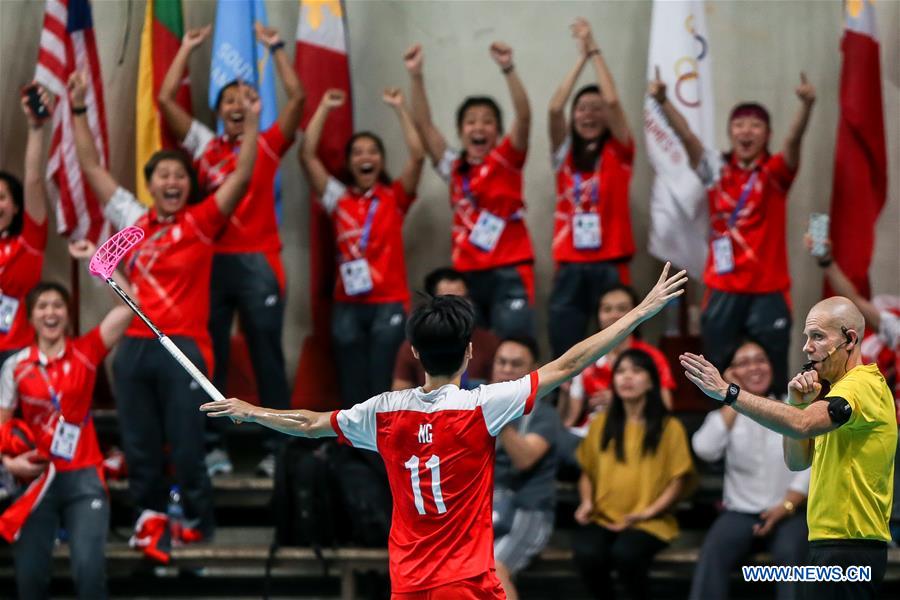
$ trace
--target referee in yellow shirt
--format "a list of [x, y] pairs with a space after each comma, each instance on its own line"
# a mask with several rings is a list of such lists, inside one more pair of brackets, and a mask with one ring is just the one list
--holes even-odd
[[[807, 513], [810, 545], [808, 564], [816, 566], [840, 566], [846, 576], [851, 565], [871, 567], [871, 580], [862, 582], [819, 582], [802, 584], [802, 597], [813, 600], [874, 598], [886, 571], [888, 542], [890, 538], [888, 523], [892, 508], [894, 462], [898, 433], [892, 394], [876, 365], [862, 363], [859, 343], [864, 327], [864, 318], [851, 301], [843, 297], [832, 297], [818, 303], [810, 310], [805, 323], [806, 343], [803, 348], [809, 359], [803, 371], [790, 381], [788, 389], [791, 406], [755, 396], [724, 380], [714, 366], [703, 357], [688, 353], [680, 356], [687, 378], [713, 399], [730, 405], [739, 412], [784, 435], [784, 457], [789, 469], [801, 470], [812, 466]], [[821, 401], [816, 401], [822, 389], [821, 381], [829, 383], [831, 388]]]

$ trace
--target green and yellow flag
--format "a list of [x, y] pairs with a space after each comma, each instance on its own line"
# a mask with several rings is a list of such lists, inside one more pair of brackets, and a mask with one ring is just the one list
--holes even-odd
[[[164, 148], [176, 148], [178, 143], [164, 123], [159, 112], [156, 98], [167, 70], [179, 48], [184, 31], [181, 0], [147, 0], [145, 16], [141, 38], [141, 49], [139, 63], [138, 86], [136, 98], [136, 187], [139, 199], [147, 205], [152, 203], [144, 180], [143, 167], [153, 153]], [[189, 80], [185, 72], [176, 100], [187, 112], [192, 113]]]

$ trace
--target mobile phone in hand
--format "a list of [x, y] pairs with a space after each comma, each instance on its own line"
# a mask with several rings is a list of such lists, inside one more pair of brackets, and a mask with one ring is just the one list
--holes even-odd
[[812, 241], [812, 248], [811, 253], [814, 257], [819, 258], [826, 256], [828, 250], [826, 243], [828, 237], [829, 223], [830, 219], [828, 214], [822, 213], [810, 213], [808, 233]]
[[50, 113], [46, 105], [41, 101], [39, 87], [33, 83], [23, 88], [23, 93], [26, 97], [29, 108], [34, 116], [39, 120], [43, 120], [50, 116]]

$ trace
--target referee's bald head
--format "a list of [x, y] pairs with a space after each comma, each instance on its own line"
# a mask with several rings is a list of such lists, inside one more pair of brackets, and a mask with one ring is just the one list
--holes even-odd
[[810, 311], [808, 320], [815, 315], [819, 317], [822, 324], [837, 331], [855, 331], [856, 339], [860, 339], [865, 327], [865, 320], [861, 312], [851, 300], [842, 296], [833, 296], [818, 302]]

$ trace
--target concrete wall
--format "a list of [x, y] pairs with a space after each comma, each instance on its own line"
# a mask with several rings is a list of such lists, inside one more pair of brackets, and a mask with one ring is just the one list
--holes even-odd
[[[632, 267], [638, 289], [645, 290], [655, 278], [659, 264], [645, 252], [648, 224], [648, 198], [652, 174], [643, 151], [641, 112], [651, 11], [651, 2], [531, 2], [347, 1], [356, 125], [382, 134], [388, 146], [388, 167], [399, 168], [404, 158], [402, 139], [394, 118], [379, 98], [383, 86], [408, 84], [400, 56], [408, 44], [419, 41], [425, 45], [427, 82], [436, 121], [449, 137], [453, 135], [453, 114], [460, 99], [470, 93], [488, 93], [497, 97], [508, 114], [511, 108], [502, 78], [486, 52], [491, 41], [501, 39], [513, 45], [517, 67], [530, 95], [534, 117], [526, 179], [529, 223], [537, 256], [539, 324], [546, 327], [544, 312], [552, 274], [550, 254], [553, 190], [546, 131], [546, 106], [555, 87], [577, 57], [567, 26], [575, 16], [587, 16], [613, 73], [638, 145], [631, 195], [634, 228], [639, 250]], [[801, 169], [790, 195], [788, 227], [790, 262], [794, 282], [795, 343], [807, 309], [820, 296], [821, 274], [804, 252], [801, 239], [809, 212], [828, 210], [838, 110], [841, 16], [841, 2], [765, 1], [706, 2], [720, 143], [726, 144], [724, 121], [730, 107], [739, 100], [755, 99], [769, 106], [773, 119], [773, 146], [777, 148], [798, 105], [793, 90], [803, 69], [818, 88], [818, 98], [804, 144]], [[108, 107], [112, 173], [127, 186], [134, 184], [133, 105], [144, 1], [94, 0], [94, 11]], [[883, 87], [890, 170], [889, 200], [880, 220], [872, 276], [876, 293], [900, 293], [900, 190], [900, 2], [880, 2], [876, 4], [881, 38]], [[0, 5], [0, 166], [19, 173], [26, 127], [18, 108], [17, 90], [32, 76], [42, 19], [42, 1], [4, 0]], [[284, 162], [283, 253], [290, 283], [285, 342], [289, 372], [292, 376], [302, 338], [309, 331], [307, 193], [292, 150]], [[415, 288], [429, 269], [448, 262], [450, 215], [445, 187], [428, 167], [420, 188], [420, 200], [410, 214], [405, 231], [410, 281]], [[205, 105], [209, 46], [197, 51], [191, 63], [195, 107], [203, 118], [210, 117]], [[291, 41], [297, 27], [298, 2], [268, 0], [269, 20]], [[104, 291], [84, 277], [83, 324], [93, 324], [108, 306]], [[45, 277], [67, 281], [69, 265], [59, 238], [52, 239], [45, 267]], [[186, 24], [190, 27], [212, 22], [216, 4], [211, 0], [184, 0]], [[800, 344], [794, 343], [793, 364], [800, 363]]]

